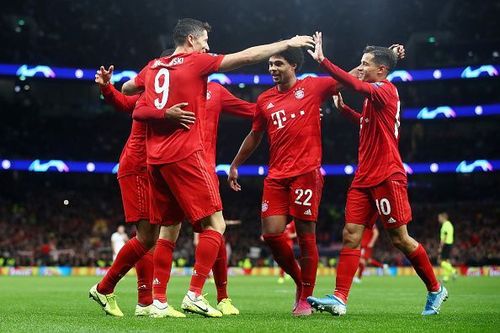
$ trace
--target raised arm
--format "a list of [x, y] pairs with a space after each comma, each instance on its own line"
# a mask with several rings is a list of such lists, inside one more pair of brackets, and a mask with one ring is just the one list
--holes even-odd
[[96, 72], [95, 77], [95, 81], [99, 86], [102, 94], [106, 103], [112, 105], [117, 111], [121, 112], [132, 113], [139, 96], [126, 96], [121, 93], [110, 83], [114, 67], [112, 64], [107, 70], [102, 65]]
[[228, 182], [231, 188], [235, 191], [241, 191], [241, 187], [238, 183], [238, 167], [245, 162], [258, 146], [262, 139], [263, 135], [263, 131], [257, 132], [252, 130], [247, 136], [243, 142], [237, 154], [233, 160], [231, 164], [229, 173], [228, 178]]
[[308, 52], [314, 60], [321, 64], [322, 67], [335, 79], [341, 84], [345, 87], [350, 88], [368, 97], [373, 93], [376, 88], [372, 84], [359, 80], [358, 78], [343, 70], [329, 61], [323, 54], [322, 41], [322, 33], [317, 31], [314, 35], [315, 47], [314, 51], [308, 50]]
[[295, 36], [293, 38], [269, 44], [267, 44], [251, 47], [242, 51], [235, 53], [225, 55], [218, 70], [222, 72], [229, 71], [248, 65], [254, 64], [266, 60], [273, 55], [284, 51], [292, 47], [314, 47], [314, 39], [310, 36]]
[[359, 121], [361, 117], [361, 114], [344, 103], [341, 93], [339, 91], [338, 95], [333, 95], [332, 98], [335, 106], [339, 111], [342, 115], [352, 122], [359, 125]]

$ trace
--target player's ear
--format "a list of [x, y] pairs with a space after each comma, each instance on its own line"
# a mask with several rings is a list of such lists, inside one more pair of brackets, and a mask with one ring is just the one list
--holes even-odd
[[381, 65], [378, 68], [378, 73], [385, 76], [386, 75], [388, 74], [388, 70], [387, 66]]
[[189, 34], [186, 39], [186, 42], [187, 40], [189, 46], [193, 46], [194, 42], [194, 36], [191, 34]]

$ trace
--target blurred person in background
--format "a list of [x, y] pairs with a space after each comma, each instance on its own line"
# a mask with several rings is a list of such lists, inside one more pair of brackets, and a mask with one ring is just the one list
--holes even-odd
[[448, 282], [450, 277], [456, 278], [457, 271], [452, 265], [450, 259], [450, 254], [453, 247], [454, 241], [454, 227], [450, 220], [447, 212], [443, 212], [438, 214], [438, 221], [441, 226], [440, 231], [440, 238], [439, 253], [438, 262], [442, 269], [442, 278], [443, 282]]

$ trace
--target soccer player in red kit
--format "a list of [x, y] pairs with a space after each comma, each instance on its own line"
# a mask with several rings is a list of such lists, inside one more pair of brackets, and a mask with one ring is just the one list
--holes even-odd
[[[136, 223], [136, 238], [155, 244], [158, 231], [156, 226], [149, 223], [149, 192], [146, 165], [146, 133], [147, 127], [145, 123], [133, 120], [130, 134], [120, 156], [118, 173], [117, 177], [120, 187], [126, 223]], [[138, 292], [138, 303], [135, 310], [135, 316], [149, 316], [151, 311], [153, 300], [152, 286], [153, 276], [153, 253], [149, 250], [135, 265], [137, 274]], [[131, 114], [140, 95], [126, 96], [121, 93], [110, 83], [114, 66], [110, 66], [107, 70], [103, 66], [96, 72], [95, 80], [99, 85], [105, 101], [113, 106], [117, 111]], [[120, 316], [120, 308], [113, 306], [115, 302], [104, 300], [109, 311], [114, 315]], [[167, 119], [176, 123], [181, 123], [181, 115], [169, 112]], [[122, 261], [127, 249], [118, 260]], [[182, 114], [190, 115], [189, 111]], [[108, 283], [104, 278], [104, 284]], [[181, 316], [185, 316], [181, 313], [177, 312]]]
[[[145, 143], [146, 133], [146, 124], [133, 120], [130, 134], [120, 156], [119, 163], [119, 168], [117, 176], [121, 192], [126, 223], [136, 223], [137, 236], [150, 235], [155, 227], [149, 223], [149, 202], [148, 183], [146, 165], [146, 147]], [[136, 316], [149, 315], [149, 311], [152, 301], [153, 254], [149, 250], [135, 265], [137, 274], [138, 292], [138, 302], [135, 312]], [[117, 111], [130, 113], [133, 109], [139, 96], [125, 96], [118, 92], [110, 82], [113, 69], [112, 65], [107, 71], [103, 66], [98, 70], [95, 79], [99, 86], [105, 101], [113, 106]]]
[[[322, 152], [321, 140], [320, 107], [323, 102], [337, 92], [337, 81], [328, 77], [309, 77], [297, 80], [296, 74], [304, 60], [302, 49], [292, 49], [275, 54], [269, 58], [269, 71], [276, 86], [264, 92], [258, 97], [256, 111], [251, 132], [247, 135], [231, 165], [228, 181], [233, 190], [238, 191], [242, 188], [237, 182], [238, 174], [237, 168], [247, 159], [259, 144], [266, 130], [269, 139], [270, 151], [269, 173], [264, 182], [261, 214], [262, 220], [262, 234], [265, 241], [271, 249], [275, 260], [296, 283], [296, 299], [292, 314], [296, 316], [307, 316], [313, 312], [306, 300], [312, 293], [315, 285], [318, 262], [318, 254], [315, 231], [319, 205], [322, 193], [323, 177], [320, 171]], [[288, 220], [288, 215], [294, 218], [301, 255], [298, 264], [283, 232]]]
[[[190, 285], [181, 305], [183, 310], [211, 317], [221, 317], [222, 313], [211, 306], [202, 294], [204, 283], [217, 257], [225, 228], [219, 191], [216, 186], [217, 180], [214, 172], [209, 170], [203, 148], [204, 117], [208, 75], [217, 71], [226, 71], [262, 61], [274, 53], [283, 51], [289, 48], [311, 46], [313, 42], [311, 36], [297, 36], [290, 39], [270, 44], [253, 47], [237, 53], [225, 55], [207, 54], [209, 25], [194, 19], [183, 19], [178, 21], [173, 33], [173, 37], [176, 48], [173, 55], [152, 60], [133, 81], [129, 81], [121, 88], [124, 93], [131, 95], [144, 91], [144, 98], [138, 101], [138, 105], [134, 111], [134, 119], [149, 119], [146, 139], [147, 153], [148, 175], [150, 181], [151, 223], [173, 228], [180, 228], [180, 222], [186, 217], [193, 225], [194, 231], [200, 232], [200, 240], [195, 252], [195, 262]], [[188, 129], [162, 121], [167, 109], [174, 106], [185, 106], [187, 110], [193, 112], [197, 120]], [[128, 257], [128, 264], [135, 264], [149, 249], [146, 244], [138, 243], [133, 254]], [[114, 286], [103, 288], [98, 284], [95, 292], [104, 297], [113, 292]], [[119, 272], [126, 272], [127, 265], [123, 265]]]
[[[206, 111], [203, 120], [205, 124], [203, 134], [204, 151], [209, 171], [215, 173], [216, 167], [216, 152], [217, 134], [220, 115], [222, 112], [245, 118], [252, 118], [255, 111], [255, 104], [240, 99], [231, 94], [228, 90], [218, 83], [214, 82], [209, 82], [207, 86], [206, 105]], [[154, 261], [154, 304], [155, 308], [153, 311], [157, 317], [162, 317], [163, 309], [167, 309], [167, 287], [170, 276], [174, 247], [179, 234], [179, 228], [171, 228], [163, 225], [160, 229], [160, 236], [155, 250]], [[239, 314], [239, 310], [232, 305], [232, 301], [229, 297], [227, 291], [227, 256], [225, 240], [222, 238], [216, 260], [212, 268], [212, 270], [217, 291], [217, 309], [224, 315], [235, 315]], [[214, 178], [218, 181], [216, 174]], [[197, 236], [199, 243], [199, 233]]]
[[[360, 244], [361, 248], [360, 257], [360, 261], [358, 269], [358, 273], [356, 277], [354, 277], [353, 282], [357, 283], [361, 283], [361, 281], [365, 267], [370, 264], [376, 267], [385, 267], [382, 263], [376, 260], [372, 257], [374, 245], [378, 239], [379, 231], [375, 223], [378, 218], [377, 214], [374, 214], [372, 218], [374, 219], [373, 223], [368, 223], [374, 227], [372, 228], [365, 228]], [[333, 98], [334, 104], [343, 116], [350, 120], [358, 126], [361, 114], [345, 107], [341, 93], [339, 91], [338, 95], [334, 95]]]
[[367, 47], [358, 66], [359, 78], [354, 77], [333, 64], [323, 56], [321, 32], [314, 35], [316, 45], [314, 51], [308, 51], [334, 79], [338, 80], [344, 87], [352, 89], [364, 95], [363, 111], [359, 117], [360, 131], [360, 138], [357, 170], [347, 196], [346, 211], [346, 221], [343, 232], [343, 247], [341, 251], [337, 270], [336, 287], [333, 294], [323, 298], [308, 297], [308, 302], [317, 309], [327, 311], [335, 315], [344, 315], [347, 309], [346, 305], [351, 284], [360, 260], [360, 241], [365, 227], [371, 228], [374, 222], [373, 215], [378, 214], [394, 245], [405, 254], [424, 283], [428, 291], [427, 301], [421, 315], [430, 315], [437, 314], [443, 301], [447, 299], [447, 290], [437, 280], [427, 254], [422, 245], [409, 236], [406, 225], [411, 221], [411, 210], [407, 194], [407, 178], [398, 149], [400, 118], [400, 102], [396, 87], [387, 80], [387, 76], [398, 60], [392, 51], [383, 47]]
[[[207, 86], [207, 98], [206, 127], [204, 131], [204, 140], [207, 159], [211, 169], [215, 172], [216, 138], [220, 113], [223, 112], [252, 119], [255, 109], [255, 105], [233, 96], [226, 88], [215, 82], [209, 82]], [[138, 276], [139, 300], [136, 310], [136, 315], [151, 315], [155, 317], [183, 317], [182, 313], [178, 313], [174, 308], [155, 304], [156, 308], [151, 307], [152, 302], [153, 260], [151, 253], [147, 253], [136, 265], [136, 269]], [[166, 288], [170, 275], [174, 247], [178, 233], [173, 240], [160, 237], [155, 252], [155, 299], [166, 304]], [[217, 289], [218, 309], [224, 314], [239, 314], [239, 312], [233, 305], [227, 294], [227, 258], [226, 247], [223, 241], [213, 268], [215, 284]], [[100, 87], [106, 102], [113, 105], [116, 109], [122, 112], [132, 113], [139, 95], [129, 96], [123, 95], [109, 83], [112, 72], [112, 67], [108, 70], [101, 68], [98, 73], [100, 77], [105, 76], [102, 80], [107, 80]], [[137, 155], [143, 158], [135, 163], [131, 163], [124, 149], [122, 155], [118, 178], [121, 179], [128, 174], [129, 165], [142, 166], [146, 169], [145, 141], [146, 123], [133, 120], [132, 132], [126, 147], [140, 148], [143, 154]], [[146, 200], [146, 211], [149, 203], [147, 189], [148, 188], [138, 187], [141, 191], [137, 194], [136, 200], [124, 199], [136, 192], [134, 187], [123, 188], [122, 192], [127, 221], [136, 221], [132, 216], [136, 210], [135, 206], [142, 206]], [[142, 278], [144, 268], [139, 264], [147, 259], [147, 278]], [[146, 213], [145, 220], [149, 219]], [[145, 180], [147, 186], [147, 176]]]

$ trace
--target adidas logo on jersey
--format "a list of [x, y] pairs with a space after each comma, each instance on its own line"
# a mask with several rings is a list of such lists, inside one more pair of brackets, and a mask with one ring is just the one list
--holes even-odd
[[270, 108], [274, 107], [274, 105], [271, 101], [267, 106], [267, 109], [272, 109]]
[[391, 216], [388, 220], [388, 223], [396, 223], [396, 220], [392, 217]]
[[312, 214], [311, 209], [307, 209], [304, 213], [304, 215], [306, 215], [311, 216]]
[[161, 282], [157, 279], [159, 278], [155, 278], [153, 281], [153, 285], [159, 285], [160, 283]]

